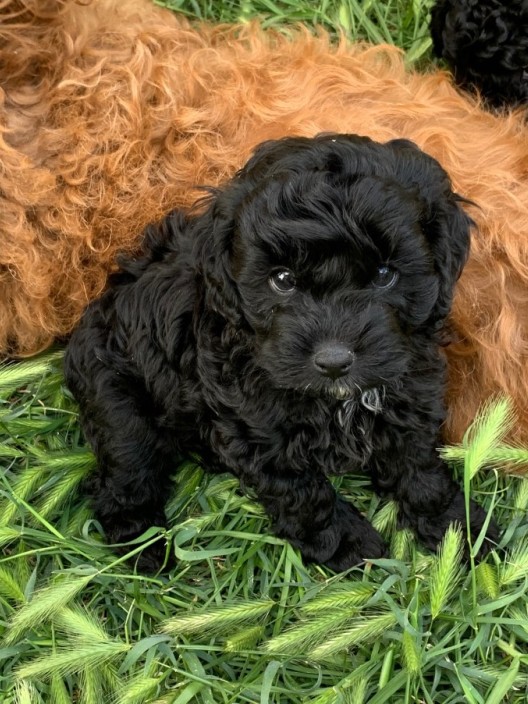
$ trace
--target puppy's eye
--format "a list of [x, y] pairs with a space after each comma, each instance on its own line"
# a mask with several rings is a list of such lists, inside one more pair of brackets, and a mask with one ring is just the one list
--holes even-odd
[[295, 277], [292, 271], [288, 269], [277, 269], [271, 273], [268, 280], [270, 286], [275, 292], [283, 294], [289, 293], [294, 290], [296, 283]]
[[395, 284], [398, 279], [398, 274], [399, 273], [387, 266], [383, 265], [383, 266], [378, 267], [377, 271], [372, 280], [372, 285], [377, 288], [382, 289], [387, 289], [391, 287]]

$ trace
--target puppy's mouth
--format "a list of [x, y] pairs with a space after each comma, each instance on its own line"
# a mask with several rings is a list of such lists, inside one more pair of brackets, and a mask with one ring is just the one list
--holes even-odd
[[360, 391], [358, 388], [351, 388], [348, 386], [341, 383], [334, 382], [328, 388], [327, 386], [326, 392], [332, 397], [338, 400], [342, 401], [351, 400], [357, 396]]
[[349, 385], [341, 380], [323, 384], [309, 383], [301, 388], [304, 393], [315, 397], [324, 398], [328, 400], [349, 401], [357, 401], [361, 396], [362, 390], [358, 385], [354, 384]]
[[343, 402], [353, 402], [358, 404], [364, 408], [378, 414], [382, 410], [386, 392], [384, 386], [363, 389], [355, 385], [351, 387], [342, 383], [335, 382], [325, 390], [327, 395], [334, 399]]

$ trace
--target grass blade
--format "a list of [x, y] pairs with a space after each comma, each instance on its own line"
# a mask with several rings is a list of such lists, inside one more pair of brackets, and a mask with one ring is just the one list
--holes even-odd
[[374, 640], [382, 635], [389, 629], [394, 627], [397, 623], [396, 616], [391, 612], [387, 612], [370, 616], [363, 616], [360, 618], [356, 618], [353, 626], [345, 630], [340, 634], [321, 644], [309, 652], [309, 656], [316, 660], [326, 659], [334, 656], [342, 651], [358, 644]]
[[352, 583], [329, 590], [322, 593], [312, 600], [304, 604], [301, 608], [302, 612], [306, 614], [317, 614], [325, 611], [338, 609], [345, 610], [353, 608], [366, 603], [372, 597], [376, 590], [373, 585], [360, 582], [354, 583]]
[[114, 700], [114, 704], [141, 704], [152, 701], [159, 686], [159, 679], [155, 677], [146, 677], [142, 674], [128, 681], [119, 695]]
[[65, 686], [62, 678], [57, 675], [53, 675], [51, 681], [50, 690], [51, 700], [51, 704], [71, 704], [71, 698]]
[[501, 675], [492, 689], [486, 700], [486, 704], [500, 704], [510, 692], [517, 677], [520, 665], [520, 660], [516, 657], [512, 662], [508, 670]]
[[205, 631], [210, 633], [222, 631], [227, 627], [235, 628], [247, 622], [258, 619], [266, 615], [275, 604], [270, 600], [256, 600], [254, 601], [242, 602], [219, 608], [212, 608], [206, 611], [173, 618], [165, 622], [162, 627], [162, 632], [174, 635], [182, 634], [197, 634]]
[[505, 397], [501, 397], [486, 404], [479, 413], [466, 434], [463, 442], [468, 446], [465, 462], [471, 480], [488, 460], [488, 458], [497, 447], [515, 423], [515, 418], [511, 400]]
[[17, 603], [21, 603], [25, 602], [25, 598], [24, 593], [19, 584], [14, 574], [7, 569], [0, 566], [0, 595], [11, 601]]
[[431, 573], [430, 585], [430, 599], [431, 613], [433, 620], [438, 617], [446, 603], [457, 588], [462, 574], [460, 566], [462, 553], [462, 534], [460, 528], [450, 526], [446, 532], [441, 545]]
[[264, 645], [264, 650], [268, 653], [282, 653], [286, 654], [300, 652], [305, 652], [314, 648], [328, 637], [330, 633], [334, 632], [350, 621], [353, 612], [341, 610], [340, 609], [322, 615], [299, 626], [296, 626], [273, 638]]
[[528, 538], [513, 547], [506, 557], [499, 573], [499, 580], [501, 587], [503, 587], [521, 579], [528, 577]]
[[265, 632], [263, 626], [253, 626], [236, 633], [227, 639], [225, 645], [226, 652], [241, 652], [245, 650], [254, 649], [256, 645], [263, 637]]
[[17, 612], [12, 620], [9, 628], [5, 637], [6, 644], [10, 644], [16, 641], [27, 631], [31, 629], [37, 624], [57, 616], [62, 609], [79, 594], [92, 579], [93, 575], [82, 577], [68, 577], [59, 581], [55, 584], [35, 592], [31, 601]]
[[402, 637], [402, 653], [405, 666], [411, 676], [414, 677], [420, 672], [421, 664], [420, 649], [412, 636], [409, 632], [404, 631]]
[[65, 677], [82, 671], [86, 669], [100, 669], [129, 650], [130, 646], [124, 643], [116, 642], [98, 642], [91, 644], [76, 644], [72, 647], [37, 659], [22, 666], [17, 672], [19, 678], [42, 678], [47, 679], [53, 676]]
[[55, 352], [50, 354], [21, 362], [10, 362], [0, 365], [0, 398], [6, 398], [14, 391], [30, 383], [40, 381], [52, 371], [56, 372], [55, 365], [58, 360], [62, 358], [62, 352]]

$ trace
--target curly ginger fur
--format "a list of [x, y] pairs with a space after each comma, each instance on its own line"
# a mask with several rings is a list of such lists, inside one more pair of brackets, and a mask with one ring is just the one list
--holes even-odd
[[400, 50], [387, 46], [335, 44], [322, 32], [315, 37], [300, 27], [286, 35], [262, 31], [254, 24], [235, 27], [194, 26], [145, 0], [0, 0], [0, 349], [5, 355], [31, 355], [72, 330], [87, 303], [103, 290], [118, 253], [137, 250], [143, 228], [175, 207], [189, 207], [198, 196], [197, 185], [217, 185], [232, 176], [260, 141], [291, 135], [311, 136], [326, 131], [359, 133], [380, 141], [405, 136], [440, 161], [451, 177], [456, 191], [479, 206], [469, 208], [479, 230], [474, 235], [470, 259], [459, 283], [451, 321], [457, 339], [447, 349], [450, 368], [448, 439], [458, 440], [484, 399], [503, 390], [514, 398], [519, 419], [514, 439], [528, 443], [528, 142], [524, 117], [520, 111], [496, 115], [485, 112], [478, 100], [459, 93], [446, 73], [438, 71], [422, 74], [406, 70]]

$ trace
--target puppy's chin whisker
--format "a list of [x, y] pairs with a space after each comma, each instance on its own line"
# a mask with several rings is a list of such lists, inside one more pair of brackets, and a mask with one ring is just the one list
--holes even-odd
[[381, 412], [386, 394], [385, 386], [375, 387], [364, 390], [355, 381], [352, 388], [348, 385], [335, 383], [332, 386], [326, 389], [326, 394], [337, 400], [347, 403], [353, 403], [354, 405], [358, 402], [365, 409], [377, 414]]
[[324, 389], [324, 393], [329, 396], [333, 398], [341, 401], [345, 401], [353, 399], [356, 395], [355, 391], [348, 384], [336, 382], [331, 383], [333, 384]]
[[344, 428], [351, 420], [357, 408], [357, 404], [355, 400], [347, 400], [343, 401], [338, 410], [336, 415], [339, 425]]
[[382, 409], [385, 396], [385, 387], [378, 388], [376, 387], [364, 391], [361, 395], [361, 405], [365, 408], [375, 413], [380, 413]]

